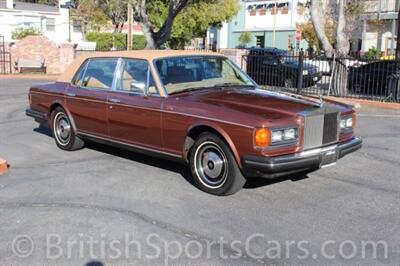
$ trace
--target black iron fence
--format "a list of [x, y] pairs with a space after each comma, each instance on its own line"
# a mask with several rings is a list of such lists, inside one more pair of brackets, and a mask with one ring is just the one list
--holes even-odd
[[12, 69], [11, 54], [9, 50], [7, 48], [5, 44], [4, 37], [2, 36], [0, 36], [0, 74], [8, 74], [12, 73]]
[[275, 50], [265, 51], [261, 50], [250, 50], [249, 54], [242, 57], [242, 68], [259, 84], [271, 90], [286, 91], [294, 93], [346, 97], [384, 101], [400, 102], [400, 63], [393, 60], [363, 59], [316, 56], [310, 56], [303, 52], [294, 53], [290, 54], [286, 52]]

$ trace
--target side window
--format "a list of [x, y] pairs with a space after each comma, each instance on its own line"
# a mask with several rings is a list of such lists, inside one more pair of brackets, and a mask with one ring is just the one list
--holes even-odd
[[110, 89], [112, 86], [114, 75], [118, 61], [118, 59], [110, 58], [100, 59], [90, 59], [86, 70], [83, 78], [81, 86], [86, 87], [104, 89]]
[[80, 66], [79, 70], [76, 73], [72, 81], [72, 85], [73, 84], [79, 87], [80, 86], [82, 86], [83, 80], [83, 76], [84, 74], [89, 60], [87, 60]]
[[149, 86], [149, 93], [157, 93], [152, 77], [148, 79], [150, 73], [149, 69], [149, 65], [147, 61], [143, 60], [133, 59], [124, 59], [123, 69], [120, 81], [118, 84], [116, 89], [118, 90], [143, 94], [145, 93]]

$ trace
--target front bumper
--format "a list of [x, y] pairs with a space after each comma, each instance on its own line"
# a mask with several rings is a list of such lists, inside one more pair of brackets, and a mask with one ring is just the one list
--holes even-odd
[[362, 146], [362, 138], [356, 137], [347, 142], [322, 148], [319, 148], [294, 154], [275, 157], [255, 156], [251, 155], [247, 156], [243, 156], [242, 162], [244, 175], [247, 177], [260, 177], [271, 178], [300, 172], [311, 171], [336, 163], [337, 160], [361, 148]]
[[37, 111], [32, 109], [26, 109], [25, 113], [26, 115], [35, 119], [35, 121], [42, 123], [44, 123], [46, 122], [48, 118], [46, 113]]

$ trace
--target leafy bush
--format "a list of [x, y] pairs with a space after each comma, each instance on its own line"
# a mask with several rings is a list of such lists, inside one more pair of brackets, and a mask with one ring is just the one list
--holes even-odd
[[144, 35], [133, 35], [132, 38], [132, 49], [135, 50], [140, 50], [145, 48], [146, 46], [146, 41]]
[[250, 32], [244, 32], [240, 35], [239, 40], [240, 44], [244, 46], [245, 46], [253, 41], [253, 34]]
[[126, 49], [126, 34], [119, 34], [121, 33], [116, 34], [112, 33], [91, 32], [86, 34], [86, 40], [90, 42], [96, 42], [96, 50], [103, 51], [108, 51], [112, 49], [113, 47], [117, 49], [118, 50], [122, 50]]
[[[125, 50], [127, 46], [126, 42], [127, 38], [127, 35], [122, 33], [116, 33], [118, 34], [112, 33], [91, 32], [86, 34], [86, 40], [92, 42], [96, 42], [96, 50], [103, 51], [109, 51], [114, 47], [118, 50]], [[145, 39], [143, 35], [132, 35], [132, 49], [137, 50], [144, 49], [146, 45]]]
[[365, 57], [365, 58], [370, 59], [376, 59], [378, 58], [380, 53], [378, 49], [376, 47], [372, 47], [366, 52]]
[[12, 39], [16, 40], [20, 40], [28, 36], [35, 36], [40, 35], [40, 32], [34, 27], [31, 27], [27, 28], [17, 28], [13, 31], [12, 32]]

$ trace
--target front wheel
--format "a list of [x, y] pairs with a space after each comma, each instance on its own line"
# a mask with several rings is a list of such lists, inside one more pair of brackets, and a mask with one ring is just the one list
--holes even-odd
[[52, 128], [53, 134], [56, 144], [60, 149], [65, 150], [71, 151], [81, 149], [84, 145], [84, 141], [76, 135], [71, 123], [70, 119], [63, 108], [58, 107], [51, 113], [52, 121]]
[[234, 194], [242, 188], [246, 181], [242, 174], [230, 149], [224, 141], [214, 134], [206, 132], [198, 137], [190, 151], [189, 161], [192, 175], [198, 187], [205, 192], [215, 195], [221, 196]]

